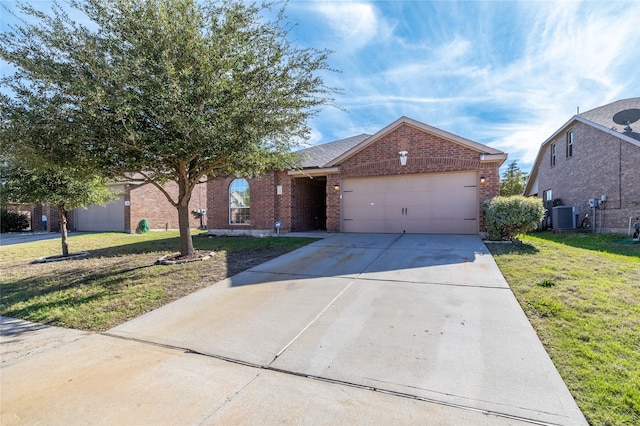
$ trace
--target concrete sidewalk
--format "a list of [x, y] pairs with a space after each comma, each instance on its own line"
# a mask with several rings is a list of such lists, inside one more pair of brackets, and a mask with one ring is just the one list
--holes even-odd
[[359, 235], [337, 234], [239, 274], [99, 335], [91, 335], [14, 362], [2, 367], [2, 424], [64, 423], [127, 424], [245, 424], [286, 422], [308, 424], [587, 424], [481, 240], [472, 236], [403, 235]]

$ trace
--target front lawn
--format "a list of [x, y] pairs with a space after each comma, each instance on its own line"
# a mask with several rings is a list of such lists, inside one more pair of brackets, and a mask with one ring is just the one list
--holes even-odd
[[157, 259], [180, 248], [178, 233], [171, 231], [129, 235], [121, 233], [86, 234], [69, 237], [70, 252], [89, 251], [91, 255], [86, 259], [36, 264], [30, 263], [36, 258], [60, 254], [60, 239], [5, 246], [0, 247], [0, 315], [82, 330], [103, 331], [216, 282], [314, 241], [314, 239], [289, 237], [250, 238], [240, 237], [209, 237], [195, 234], [193, 238], [195, 250], [215, 251], [215, 255], [209, 260], [171, 266], [153, 265]]
[[640, 425], [640, 244], [632, 244], [630, 239], [620, 235], [592, 234], [576, 234], [556, 235], [546, 232], [533, 234], [523, 238], [523, 244], [515, 245], [487, 244], [502, 272], [564, 380], [591, 425]]

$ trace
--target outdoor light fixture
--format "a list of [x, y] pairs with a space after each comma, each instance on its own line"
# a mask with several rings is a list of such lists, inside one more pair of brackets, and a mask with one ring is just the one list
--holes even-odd
[[337, 191], [339, 191], [340, 187], [339, 184], [335, 184], [334, 186], [334, 190]]
[[406, 166], [407, 161], [407, 157], [408, 151], [407, 151], [404, 150], [399, 152], [401, 166]]
[[480, 179], [480, 183], [483, 184], [487, 181], [486, 180], [485, 176], [481, 176]]

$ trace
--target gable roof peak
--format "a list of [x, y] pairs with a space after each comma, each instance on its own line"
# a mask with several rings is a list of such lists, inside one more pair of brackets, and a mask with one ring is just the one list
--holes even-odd
[[364, 149], [375, 142], [403, 125], [409, 125], [422, 131], [427, 132], [453, 142], [467, 147], [476, 151], [480, 154], [486, 154], [490, 156], [498, 156], [506, 158], [506, 154], [501, 151], [459, 136], [429, 125], [406, 116], [401, 117], [347, 151], [326, 165], [327, 166], [335, 166]]

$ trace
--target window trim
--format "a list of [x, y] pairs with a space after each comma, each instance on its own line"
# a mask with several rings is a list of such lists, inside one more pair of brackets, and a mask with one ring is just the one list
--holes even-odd
[[[250, 195], [250, 185], [247, 179], [243, 178], [236, 178], [231, 181], [228, 187], [228, 215], [229, 225], [234, 226], [247, 226], [251, 224], [251, 219], [250, 210], [251, 206]], [[238, 192], [239, 193], [237, 188], [243, 188], [241, 201], [244, 205], [233, 205], [232, 200], [232, 196], [233, 192]], [[234, 211], [238, 210], [246, 210], [247, 213], [243, 212], [243, 217], [246, 213], [246, 222], [234, 222], [233, 220]], [[239, 187], [233, 187], [237, 183]]]
[[550, 165], [551, 167], [555, 167], [556, 165], [556, 142], [552, 142], [550, 148]]

